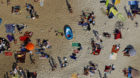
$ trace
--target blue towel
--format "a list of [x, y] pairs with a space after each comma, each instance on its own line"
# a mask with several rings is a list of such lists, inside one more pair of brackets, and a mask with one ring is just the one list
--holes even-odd
[[5, 24], [6, 32], [7, 33], [14, 33], [15, 29], [15, 28], [14, 24]]
[[11, 35], [7, 35], [8, 40], [11, 42], [13, 39], [14, 41], [14, 37]]

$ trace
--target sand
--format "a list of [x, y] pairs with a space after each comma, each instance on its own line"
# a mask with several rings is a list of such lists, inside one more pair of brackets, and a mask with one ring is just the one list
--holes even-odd
[[[46, 39], [48, 39], [52, 46], [52, 48], [45, 51], [48, 53], [52, 56], [53, 56], [56, 61], [58, 65], [58, 68], [54, 71], [52, 72], [50, 66], [48, 62], [48, 59], [41, 60], [38, 55], [35, 55], [36, 62], [35, 66], [34, 64], [30, 64], [29, 58], [28, 57], [25, 64], [19, 64], [25, 69], [29, 69], [32, 71], [37, 71], [38, 75], [38, 77], [36, 78], [70, 78], [72, 73], [77, 73], [79, 74], [79, 78], [99, 78], [99, 76], [98, 72], [93, 76], [84, 76], [83, 73], [83, 67], [87, 65], [89, 61], [92, 61], [98, 64], [99, 67], [98, 67], [102, 74], [103, 75], [104, 66], [110, 64], [114, 64], [116, 68], [112, 73], [108, 75], [108, 78], [125, 78], [122, 73], [122, 69], [128, 66], [130, 66], [134, 67], [139, 70], [140, 70], [140, 63], [139, 59], [140, 53], [139, 54], [140, 39], [139, 41], [140, 36], [139, 33], [140, 27], [135, 28], [135, 22], [136, 20], [139, 24], [139, 15], [137, 15], [135, 19], [132, 21], [128, 18], [124, 23], [124, 28], [122, 31], [122, 39], [116, 40], [113, 39], [113, 32], [117, 18], [109, 19], [101, 12], [100, 8], [103, 7], [105, 8], [105, 5], [99, 3], [99, 0], [69, 0], [71, 5], [73, 9], [73, 14], [70, 14], [67, 9], [66, 5], [65, 0], [57, 1], [59, 0], [44, 0], [44, 6], [42, 7], [39, 6], [39, 3], [31, 1], [26, 0], [33, 4], [35, 8], [35, 9], [40, 16], [39, 19], [31, 20], [33, 19], [27, 19], [26, 17], [28, 14], [25, 9], [25, 1], [23, 0], [13, 0], [9, 6], [7, 6], [5, 1], [3, 0], [4, 4], [0, 4], [0, 16], [3, 20], [3, 22], [0, 27], [1, 29], [0, 33], [1, 37], [5, 37], [6, 39], [6, 34], [4, 24], [12, 23], [16, 23], [18, 24], [23, 23], [29, 26], [25, 30], [24, 28], [23, 32], [27, 31], [31, 31], [34, 32], [33, 36], [31, 39], [33, 43], [35, 43], [37, 38]], [[90, 41], [91, 38], [95, 38], [92, 31], [94, 29], [98, 31], [101, 36], [103, 31], [104, 32], [110, 32], [112, 36], [110, 39], [105, 39], [107, 38], [101, 37], [103, 41], [103, 45], [104, 47], [99, 56], [96, 56], [89, 54], [91, 52]], [[96, 16], [96, 24], [93, 28], [91, 25], [92, 30], [90, 31], [84, 31], [82, 27], [77, 25], [80, 18], [79, 18], [82, 10], [87, 11], [94, 11]], [[7, 57], [2, 54], [0, 54], [0, 78], [2, 78], [4, 73], [10, 70], [11, 70], [11, 66], [13, 61], [15, 61], [14, 58], [9, 56]], [[69, 41], [67, 40], [63, 37], [56, 37], [54, 31], [57, 30], [63, 30], [63, 28], [65, 24], [69, 24], [71, 27], [73, 31], [74, 35], [74, 39]], [[81, 43], [83, 48], [77, 56], [79, 56], [78, 57], [77, 61], [71, 60], [69, 56], [72, 52], [72, 42], [79, 42]], [[132, 44], [135, 48], [137, 52], [136, 56], [132, 57], [124, 57], [122, 51], [128, 44]], [[111, 50], [113, 44], [118, 44], [119, 42], [121, 49], [120, 50], [118, 54], [117, 60], [109, 60], [109, 57]], [[64, 57], [62, 56], [68, 57], [68, 58], [69, 65], [65, 68], [61, 69], [60, 67], [59, 69], [59, 64], [57, 59], [57, 55], [58, 56]], [[126, 1], [121, 0], [121, 3], [116, 6], [117, 7], [119, 12], [122, 13], [126, 18], [126, 14], [123, 8], [125, 4], [129, 10], [128, 2]], [[20, 5], [22, 9], [20, 15], [15, 15], [11, 14], [11, 6], [13, 6], [14, 5]], [[18, 40], [18, 44], [14, 45], [15, 44], [11, 43], [12, 47], [12, 52], [17, 51], [20, 44], [18, 37], [22, 35], [17, 32], [16, 31], [15, 35]], [[48, 31], [52, 28], [51, 32]], [[106, 23], [106, 25], [103, 24]], [[126, 29], [129, 28], [128, 30]]]

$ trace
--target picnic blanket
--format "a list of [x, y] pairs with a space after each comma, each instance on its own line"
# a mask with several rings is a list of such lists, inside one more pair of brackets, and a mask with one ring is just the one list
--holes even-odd
[[7, 33], [14, 33], [15, 31], [15, 25], [13, 24], [5, 24], [6, 32]]

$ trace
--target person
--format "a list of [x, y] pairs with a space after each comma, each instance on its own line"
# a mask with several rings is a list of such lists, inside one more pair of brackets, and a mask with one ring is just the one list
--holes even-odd
[[76, 54], [77, 53], [71, 53], [73, 54], [69, 57], [72, 59], [76, 60], [77, 59]]
[[99, 55], [101, 50], [100, 44], [97, 44], [96, 42], [95, 47], [93, 51], [94, 56], [95, 55]]
[[138, 22], [135, 22], [136, 27], [138, 27]]
[[112, 37], [110, 36], [112, 35], [107, 32], [103, 32], [103, 36], [108, 38]]
[[26, 25], [22, 24], [17, 24], [16, 26], [19, 33], [21, 34], [22, 33], [21, 30], [22, 30], [26, 27], [28, 27]]
[[132, 78], [131, 72], [132, 68], [130, 66], [127, 71], [126, 67], [123, 71], [125, 77]]
[[104, 73], [111, 73], [112, 69], [111, 65], [106, 65], [104, 71]]
[[91, 29], [90, 24], [88, 24], [87, 29], [89, 32]]
[[88, 67], [84, 67], [84, 75], [88, 76], [87, 75], [89, 74], [89, 70]]

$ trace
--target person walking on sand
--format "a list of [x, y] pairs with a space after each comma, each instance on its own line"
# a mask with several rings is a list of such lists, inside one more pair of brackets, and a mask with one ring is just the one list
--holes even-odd
[[66, 0], [66, 2], [69, 12], [72, 13], [72, 8], [68, 1], [69, 0]]
[[10, 0], [7, 0], [7, 7], [10, 3]]

